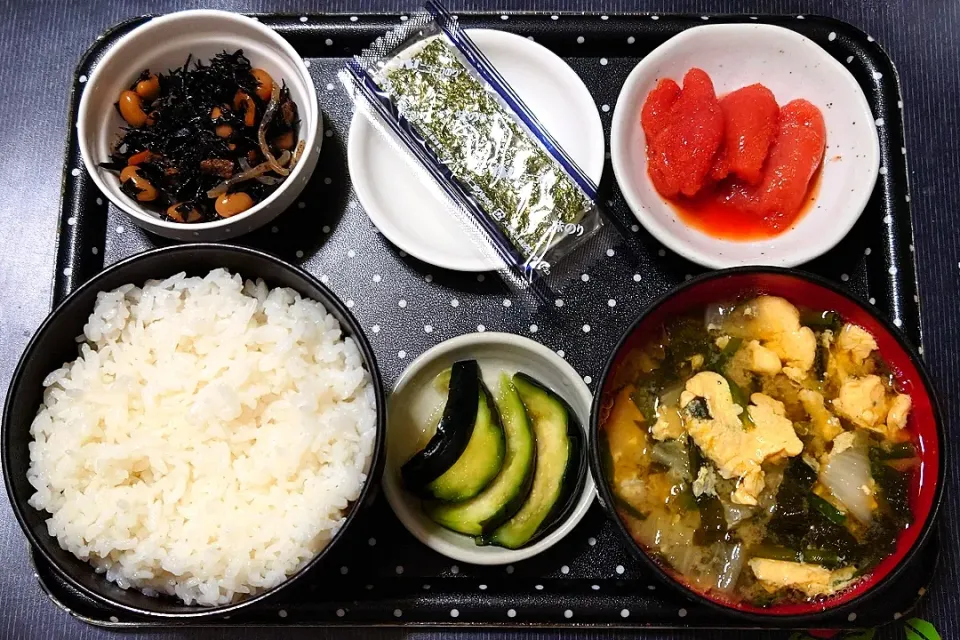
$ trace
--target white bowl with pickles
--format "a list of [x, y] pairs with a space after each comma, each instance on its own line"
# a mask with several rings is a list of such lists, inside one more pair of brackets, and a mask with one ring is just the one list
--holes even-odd
[[573, 367], [551, 350], [525, 337], [487, 331], [458, 337], [435, 346], [413, 361], [397, 382], [389, 402], [386, 464], [383, 480], [385, 495], [398, 518], [417, 539], [436, 551], [458, 561], [482, 565], [510, 564], [536, 555], [558, 542], [578, 524], [594, 500], [595, 486], [586, 464], [586, 431], [592, 395]]

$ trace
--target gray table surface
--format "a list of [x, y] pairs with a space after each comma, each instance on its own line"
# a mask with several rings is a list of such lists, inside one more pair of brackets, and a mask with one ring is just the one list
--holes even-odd
[[[201, 2], [185, 0], [115, 0], [111, 2], [71, 2], [67, 0], [0, 1], [0, 310], [0, 389], [6, 389], [12, 370], [30, 335], [50, 309], [69, 83], [77, 60], [97, 35], [113, 24], [136, 15], [202, 7], [254, 12], [316, 13], [331, 12], [400, 12], [416, 8], [416, 2], [389, 0], [305, 0], [295, 1], [244, 0]], [[878, 39], [898, 66], [903, 89], [918, 267], [925, 331], [925, 352], [943, 403], [949, 431], [960, 412], [960, 369], [956, 356], [960, 342], [954, 331], [960, 291], [960, 233], [956, 230], [960, 205], [960, 136], [960, 3], [950, 0], [716, 0], [659, 0], [647, 2], [570, 0], [449, 3], [456, 10], [503, 10], [534, 9], [546, 11], [826, 14], [850, 22]], [[41, 592], [29, 563], [26, 543], [3, 494], [0, 500], [0, 553], [6, 562], [0, 574], [0, 638], [108, 638], [120, 634], [87, 626], [54, 607]], [[943, 557], [931, 591], [916, 613], [935, 624], [944, 638], [960, 638], [960, 561], [958, 528], [960, 498], [953, 489], [958, 475], [955, 465], [951, 471], [941, 521]], [[514, 634], [493, 631], [311, 630], [209, 629], [142, 633], [125, 632], [125, 636], [151, 638], [301, 638], [330, 637], [379, 638], [490, 638]], [[789, 633], [650, 632], [636, 634], [652, 638], [789, 638]], [[525, 633], [530, 637], [604, 638], [614, 634], [551, 631]], [[876, 638], [904, 638], [900, 625], [881, 628]], [[949, 445], [954, 460], [960, 451], [955, 441]]]

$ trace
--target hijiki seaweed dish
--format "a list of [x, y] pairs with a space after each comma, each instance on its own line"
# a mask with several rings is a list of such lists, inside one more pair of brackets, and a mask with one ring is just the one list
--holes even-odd
[[205, 222], [232, 217], [260, 203], [277, 189], [295, 168], [305, 145], [298, 135], [298, 109], [282, 79], [273, 79], [265, 69], [253, 68], [241, 50], [217, 54], [206, 64], [189, 56], [183, 66], [162, 74], [146, 70], [119, 96], [115, 107], [127, 125], [112, 152], [110, 161], [99, 164], [102, 168], [117, 172], [124, 194], [158, 213], [165, 219], [183, 223]]

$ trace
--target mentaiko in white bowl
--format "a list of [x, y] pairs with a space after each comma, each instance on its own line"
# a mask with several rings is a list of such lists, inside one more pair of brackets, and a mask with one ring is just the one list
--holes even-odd
[[[307, 183], [316, 165], [321, 145], [322, 114], [318, 106], [316, 90], [306, 65], [290, 44], [271, 29], [250, 18], [230, 12], [211, 10], [191, 10], [154, 18], [120, 39], [101, 59], [84, 87], [78, 114], [78, 137], [81, 154], [87, 170], [99, 190], [116, 206], [130, 215], [136, 224], [151, 232], [173, 239], [215, 241], [238, 236], [266, 224], [292, 205]], [[299, 111], [299, 138], [305, 142], [304, 154], [290, 176], [268, 198], [242, 213], [227, 219], [191, 224], [163, 220], [158, 213], [141, 206], [121, 191], [118, 176], [97, 166], [107, 161], [125, 123], [114, 107], [119, 95], [144, 69], [165, 73], [184, 64], [188, 55], [205, 62], [224, 50], [231, 52], [241, 48], [254, 67], [264, 68], [277, 82], [285, 82]]]
[[528, 338], [506, 333], [480, 332], [457, 337], [438, 344], [414, 360], [397, 380], [388, 403], [387, 452], [382, 483], [387, 500], [400, 521], [419, 541], [436, 551], [458, 561], [481, 565], [498, 565], [514, 563], [537, 555], [555, 544], [576, 527], [594, 501], [595, 485], [588, 468], [584, 467], [585, 480], [573, 507], [562, 522], [546, 535], [528, 546], [515, 550], [492, 546], [478, 546], [472, 537], [448, 530], [430, 520], [422, 510], [420, 499], [401, 487], [400, 467], [417, 449], [425, 427], [424, 413], [432, 409], [418, 402], [422, 389], [430, 386], [436, 375], [459, 360], [476, 359], [489, 388], [497, 389], [500, 371], [510, 374], [521, 371], [533, 377], [565, 400], [573, 410], [583, 430], [589, 422], [592, 395], [581, 377], [571, 365], [550, 349]]
[[[692, 261], [711, 268], [757, 265], [791, 267], [812, 260], [834, 247], [852, 229], [873, 192], [879, 170], [879, 144], [874, 117], [863, 91], [847, 69], [812, 40], [792, 30], [771, 25], [750, 23], [700, 26], [686, 30], [664, 43], [641, 61], [629, 75], [618, 98], [612, 122], [611, 159], [616, 179], [628, 205], [641, 224], [663, 245]], [[691, 67], [703, 68], [712, 79], [718, 96], [754, 83], [762, 83], [773, 92], [780, 106], [794, 99], [805, 98], [821, 109], [827, 129], [825, 154], [817, 197], [793, 227], [773, 238], [751, 241], [734, 241], [715, 238], [682, 222], [673, 207], [655, 189], [647, 173], [646, 142], [639, 118], [643, 101], [661, 78], [672, 78], [679, 83]]]

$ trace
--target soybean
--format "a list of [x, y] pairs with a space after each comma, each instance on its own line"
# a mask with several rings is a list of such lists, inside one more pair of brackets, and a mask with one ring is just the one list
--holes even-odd
[[228, 218], [243, 212], [255, 205], [253, 199], [247, 194], [243, 192], [236, 192], [234, 193], [227, 193], [220, 196], [217, 200], [215, 205], [215, 209], [218, 215], [224, 218]]
[[133, 127], [142, 127], [147, 122], [148, 114], [143, 110], [141, 99], [139, 95], [133, 91], [126, 90], [121, 93], [118, 102], [118, 108], [121, 115], [128, 124]]
[[158, 195], [158, 191], [150, 181], [142, 175], [138, 166], [131, 165], [124, 168], [120, 174], [120, 180], [121, 184], [131, 181], [137, 190], [136, 199], [141, 202], [150, 202], [156, 199]]
[[256, 106], [252, 98], [245, 92], [241, 90], [234, 95], [233, 105], [234, 109], [238, 111], [243, 108], [245, 126], [250, 127], [255, 126]]
[[250, 72], [258, 84], [256, 91], [257, 96], [264, 101], [269, 101], [272, 93], [273, 84], [273, 80], [269, 73], [260, 68], [255, 68]]
[[[233, 128], [228, 124], [224, 123], [222, 124], [218, 124], [215, 129], [216, 135], [222, 138], [226, 138], [233, 134]], [[210, 116], [212, 120], [216, 121], [222, 117], [223, 113], [221, 108], [216, 106], [211, 109]]]
[[127, 165], [138, 165], [143, 163], [153, 161], [153, 154], [148, 150], [144, 150], [130, 156], [127, 161]]
[[180, 223], [187, 222], [198, 222], [202, 217], [201, 213], [196, 208], [184, 203], [177, 203], [169, 207], [166, 212], [168, 218]]
[[157, 98], [160, 93], [160, 86], [158, 76], [153, 73], [146, 78], [137, 82], [134, 89], [136, 94], [142, 98], [151, 101]]

